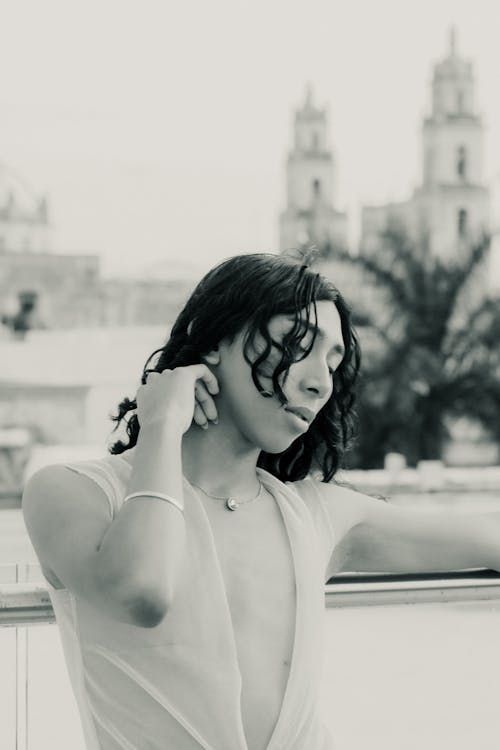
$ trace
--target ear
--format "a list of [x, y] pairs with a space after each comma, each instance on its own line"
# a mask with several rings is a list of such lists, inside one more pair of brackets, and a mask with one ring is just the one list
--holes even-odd
[[220, 351], [218, 345], [217, 347], [201, 357], [202, 361], [206, 363], [214, 366], [220, 364]]

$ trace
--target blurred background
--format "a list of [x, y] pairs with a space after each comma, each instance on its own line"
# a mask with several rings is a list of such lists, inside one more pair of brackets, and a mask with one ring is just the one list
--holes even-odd
[[62, 445], [105, 450], [112, 426], [109, 416], [125, 393], [133, 398], [146, 357], [164, 342], [178, 311], [200, 276], [218, 261], [240, 252], [289, 252], [315, 246], [317, 267], [337, 285], [350, 304], [362, 344], [363, 366], [358, 395], [359, 432], [345, 460], [346, 469], [416, 468], [423, 461], [455, 466], [494, 466], [499, 462], [500, 415], [499, 357], [500, 217], [500, 140], [499, 63], [494, 2], [437, 2], [430, 6], [381, 0], [377, 3], [296, 2], [250, 3], [232, 0], [209, 3], [115, 2], [81, 4], [49, 0], [0, 4], [0, 416], [2, 451], [0, 481], [4, 495], [13, 489], [37, 447]]
[[[0, 584], [0, 606], [19, 611], [3, 597], [9, 585], [44, 581], [22, 520], [20, 501], [25, 479], [42, 464], [100, 457], [117, 438], [111, 419], [124, 395], [134, 398], [147, 357], [165, 342], [177, 313], [201, 276], [218, 261], [241, 252], [301, 253], [314, 247], [314, 266], [336, 284], [350, 305], [364, 356], [357, 397], [358, 428], [337, 479], [396, 503], [469, 512], [500, 508], [500, 87], [499, 11], [495, 0], [437, 0], [433, 2], [306, 0], [117, 1], [0, 0]], [[324, 705], [342, 748], [409, 748], [497, 749], [499, 725], [492, 684], [498, 685], [498, 603], [415, 604], [411, 607], [340, 608], [328, 611], [328, 658]], [[7, 676], [0, 684], [1, 740], [10, 748], [84, 747], [56, 629], [50, 624], [29, 631], [20, 619], [15, 628], [4, 628], [0, 645]]]

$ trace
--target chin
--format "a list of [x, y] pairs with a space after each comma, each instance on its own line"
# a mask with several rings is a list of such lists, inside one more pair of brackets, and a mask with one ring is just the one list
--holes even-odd
[[282, 436], [277, 436], [273, 439], [270, 439], [269, 434], [266, 438], [260, 441], [259, 446], [261, 450], [267, 453], [272, 454], [278, 454], [282, 453], [288, 449], [298, 438], [292, 439], [289, 438], [287, 439]]
[[242, 433], [245, 437], [246, 441], [260, 450], [270, 454], [278, 454], [288, 449], [296, 438], [292, 436], [277, 432], [273, 433], [268, 429], [263, 435], [262, 430], [262, 424], [258, 430], [253, 426], [247, 425], [247, 429], [243, 429]]

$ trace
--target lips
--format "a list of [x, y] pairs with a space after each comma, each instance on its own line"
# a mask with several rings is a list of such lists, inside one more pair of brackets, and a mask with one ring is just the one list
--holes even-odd
[[311, 410], [306, 407], [298, 406], [297, 407], [287, 406], [284, 410], [289, 411], [301, 418], [309, 424], [312, 422], [315, 417], [315, 413]]

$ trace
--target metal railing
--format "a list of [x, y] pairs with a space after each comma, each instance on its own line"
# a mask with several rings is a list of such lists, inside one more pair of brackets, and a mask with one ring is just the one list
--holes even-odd
[[[472, 569], [446, 573], [411, 574], [353, 573], [343, 573], [331, 579], [325, 587], [325, 603], [327, 607], [340, 607], [421, 603], [500, 599], [500, 573], [486, 569]], [[21, 626], [54, 623], [55, 618], [48, 590], [41, 584], [17, 582], [0, 584], [0, 626]]]

